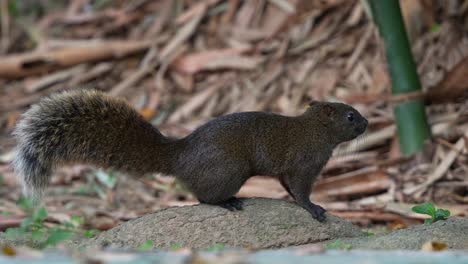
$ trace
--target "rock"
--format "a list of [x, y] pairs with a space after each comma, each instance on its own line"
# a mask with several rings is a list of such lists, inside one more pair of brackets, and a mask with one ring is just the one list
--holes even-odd
[[433, 241], [445, 243], [449, 249], [468, 250], [468, 218], [451, 218], [445, 221], [439, 221], [429, 225], [422, 224], [380, 235], [374, 236], [340, 239], [343, 244], [348, 244], [353, 249], [366, 249], [389, 250], [420, 250], [425, 242]]
[[218, 206], [201, 204], [201, 205], [167, 208], [124, 223], [100, 235], [95, 240], [84, 242], [83, 247], [106, 247], [118, 249], [133, 249], [138, 247], [148, 240], [153, 241], [154, 248], [163, 249], [169, 249], [173, 247], [187, 247], [197, 249], [205, 249], [211, 246], [219, 244], [229, 247], [243, 247], [255, 249], [283, 247], [310, 243], [337, 238], [362, 236], [363, 232], [351, 223], [329, 214], [325, 223], [321, 223], [312, 218], [308, 212], [296, 204], [287, 201], [262, 198], [244, 199], [244, 210], [232, 212]]

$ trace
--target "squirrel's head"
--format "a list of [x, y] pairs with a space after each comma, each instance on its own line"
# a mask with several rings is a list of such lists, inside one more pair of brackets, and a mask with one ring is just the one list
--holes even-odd
[[320, 123], [327, 127], [327, 132], [332, 134], [339, 143], [351, 140], [362, 134], [366, 130], [368, 123], [367, 119], [362, 116], [357, 110], [350, 106], [342, 103], [337, 103], [313, 101], [309, 104], [310, 106], [306, 112], [306, 115], [310, 115], [319, 119]]

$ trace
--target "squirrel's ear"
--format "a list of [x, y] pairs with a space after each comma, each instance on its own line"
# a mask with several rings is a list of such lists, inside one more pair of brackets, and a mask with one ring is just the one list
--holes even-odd
[[311, 100], [308, 105], [311, 106], [315, 105], [320, 103], [320, 102], [315, 100]]
[[333, 106], [328, 104], [324, 104], [322, 110], [322, 112], [325, 116], [330, 117], [336, 112], [336, 108]]

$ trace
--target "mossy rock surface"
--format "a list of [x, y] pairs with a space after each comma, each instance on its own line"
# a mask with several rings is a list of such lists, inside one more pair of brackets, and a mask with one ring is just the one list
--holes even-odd
[[393, 231], [387, 234], [365, 237], [348, 238], [340, 239], [340, 242], [345, 245], [349, 245], [353, 249], [387, 250], [420, 250], [425, 243], [432, 241], [446, 244], [448, 249], [457, 250], [468, 250], [468, 218], [451, 218], [444, 221], [439, 221], [429, 225], [424, 224], [412, 226], [404, 229]]
[[228, 247], [244, 247], [256, 249], [284, 247], [311, 243], [338, 238], [362, 236], [360, 229], [349, 222], [329, 214], [325, 223], [321, 223], [312, 218], [308, 212], [294, 203], [288, 201], [262, 198], [243, 199], [245, 208], [240, 211], [229, 211], [221, 207], [201, 204], [199, 205], [167, 208], [127, 222], [99, 235], [96, 239], [84, 243], [83, 247], [103, 247], [123, 249], [137, 248], [148, 240], [153, 241], [154, 248], [167, 249], [175, 247], [187, 247], [197, 249], [205, 249], [215, 245], [222, 245]]

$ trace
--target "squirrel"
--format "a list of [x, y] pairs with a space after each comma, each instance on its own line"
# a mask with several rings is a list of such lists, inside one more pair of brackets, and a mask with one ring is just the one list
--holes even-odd
[[276, 177], [295, 201], [319, 221], [325, 221], [325, 209], [310, 201], [311, 186], [330, 157], [335, 146], [340, 143], [354, 139], [366, 130], [368, 122], [357, 110], [347, 104], [312, 101], [303, 114], [293, 117], [264, 112], [242, 112], [225, 115], [214, 119], [201, 126], [185, 137], [178, 139], [167, 137], [147, 121], [123, 99], [114, 98], [102, 92], [91, 90], [80, 90], [55, 94], [41, 100], [22, 115], [13, 133], [17, 141], [13, 166], [22, 181], [25, 195], [39, 201], [56, 166], [77, 162], [86, 163], [138, 175], [157, 172], [174, 176], [193, 193], [201, 203], [220, 205], [230, 210], [242, 210], [242, 201], [234, 197], [246, 180], [255, 175], [266, 175]]

